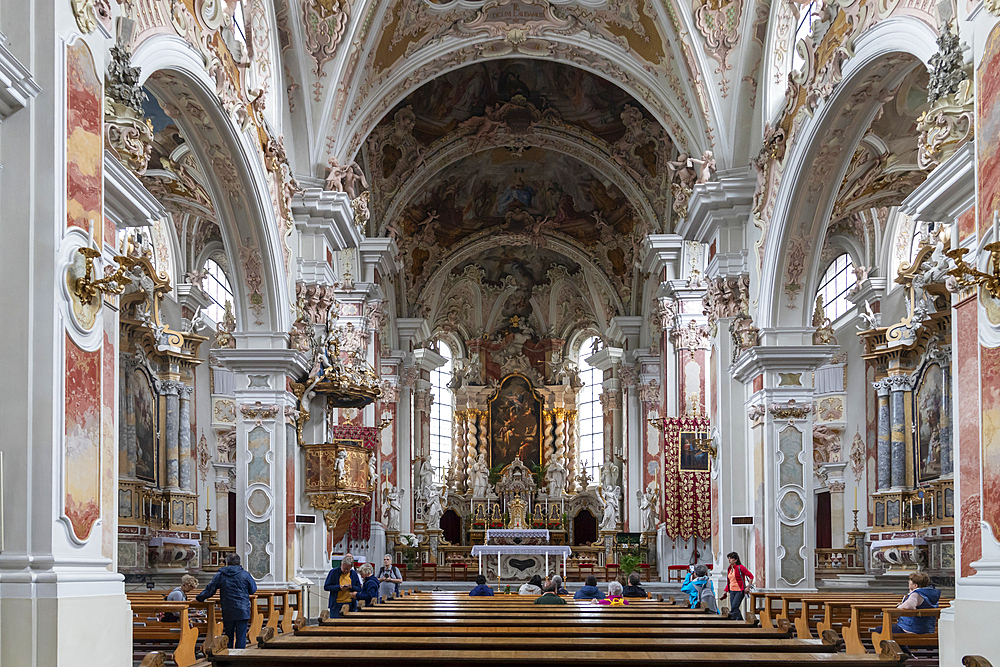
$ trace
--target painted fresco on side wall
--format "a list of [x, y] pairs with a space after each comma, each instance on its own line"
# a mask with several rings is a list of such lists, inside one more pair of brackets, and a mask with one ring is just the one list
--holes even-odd
[[136, 369], [133, 373], [128, 386], [130, 395], [125, 403], [132, 412], [131, 418], [134, 419], [136, 443], [136, 477], [149, 481], [155, 481], [156, 471], [155, 465], [156, 461], [157, 409], [156, 398], [149, 377], [145, 371]]
[[103, 113], [103, 97], [101, 77], [97, 73], [91, 52], [85, 42], [80, 41], [67, 48], [66, 64], [67, 84], [67, 138], [66, 151], [67, 226], [76, 226], [88, 230], [92, 222], [94, 237], [100, 244], [103, 230], [102, 193], [103, 142], [102, 135]]
[[979, 228], [984, 230], [990, 227], [994, 210], [1000, 209], [1000, 25], [994, 27], [986, 43], [982, 59], [977, 70], [977, 79], [976, 102], [977, 107], [976, 130]]
[[100, 449], [101, 423], [100, 408], [101, 385], [101, 350], [90, 352], [81, 350], [67, 334], [66, 343], [64, 489], [65, 511], [77, 539], [86, 540], [100, 515]]

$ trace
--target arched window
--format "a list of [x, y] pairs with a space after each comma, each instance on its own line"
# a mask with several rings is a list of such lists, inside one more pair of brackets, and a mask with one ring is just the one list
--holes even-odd
[[233, 20], [233, 28], [235, 36], [245, 47], [247, 43], [246, 36], [246, 24], [243, 0], [237, 0], [234, 7]]
[[831, 321], [835, 321], [852, 307], [847, 299], [847, 295], [854, 283], [853, 264], [851, 257], [845, 253], [836, 258], [829, 266], [821, 280], [817, 295], [822, 295], [825, 314]]
[[440, 367], [431, 371], [430, 378], [434, 400], [431, 408], [430, 441], [431, 461], [438, 473], [439, 479], [443, 481], [447, 474], [447, 468], [450, 462], [452, 450], [453, 398], [452, 391], [447, 385], [451, 378], [452, 364], [452, 352], [448, 345], [442, 342], [439, 346], [439, 354], [446, 359], [446, 363]]
[[800, 40], [806, 38], [812, 33], [814, 21], [818, 20], [824, 3], [819, 0], [811, 0], [808, 5], [800, 6], [799, 15], [792, 44], [792, 50], [791, 71], [795, 71], [802, 67], [804, 60], [802, 56], [797, 52], [796, 46]]
[[599, 480], [599, 469], [604, 460], [604, 436], [603, 409], [599, 398], [603, 388], [603, 371], [588, 364], [585, 359], [589, 356], [595, 337], [589, 337], [579, 347], [580, 371], [579, 376], [583, 383], [583, 387], [578, 394], [577, 401], [578, 408], [580, 465], [585, 468], [592, 479]]
[[225, 302], [233, 302], [233, 292], [227, 277], [221, 266], [214, 259], [208, 259], [205, 264], [206, 276], [202, 283], [202, 288], [210, 298], [212, 302], [208, 307], [207, 314], [216, 323], [221, 322], [225, 309]]

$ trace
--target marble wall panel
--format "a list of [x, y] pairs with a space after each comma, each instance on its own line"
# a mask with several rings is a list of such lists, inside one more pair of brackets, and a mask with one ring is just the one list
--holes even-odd
[[247, 484], [251, 485], [257, 483], [270, 485], [270, 464], [266, 459], [266, 455], [270, 448], [270, 434], [267, 429], [262, 426], [257, 426], [248, 432], [248, 447], [251, 458], [248, 463]]
[[[960, 576], [965, 577], [977, 573], [971, 564], [982, 556], [981, 529], [981, 516], [980, 387], [978, 345], [978, 307], [975, 299], [969, 299], [957, 307], [955, 313], [955, 352], [957, 371], [956, 383], [959, 415], [958, 441], [959, 495], [961, 500], [960, 517]], [[943, 503], [937, 502], [938, 509], [943, 511]]]
[[781, 546], [785, 549], [781, 561], [780, 568], [781, 576], [789, 585], [794, 585], [800, 582], [805, 576], [805, 562], [799, 553], [804, 543], [804, 527], [802, 523], [793, 525], [781, 524], [780, 529]]
[[260, 522], [248, 521], [248, 533], [247, 540], [250, 546], [250, 551], [247, 557], [247, 570], [257, 581], [270, 574], [271, 570], [270, 556], [267, 552], [267, 547], [270, 541], [270, 519]]
[[67, 226], [76, 226], [88, 231], [92, 222], [95, 239], [100, 243], [104, 227], [102, 210], [103, 126], [103, 100], [102, 81], [95, 67], [92, 54], [86, 43], [81, 40], [66, 49], [67, 99], [66, 183], [67, 193]]
[[1000, 25], [996, 25], [992, 30], [986, 42], [982, 58], [977, 68], [976, 106], [977, 110], [976, 127], [977, 167], [977, 188], [979, 228], [985, 230], [991, 227], [993, 211], [1000, 208]]
[[92, 528], [100, 516], [101, 420], [101, 351], [86, 352], [77, 346], [70, 336], [66, 334], [65, 421], [64, 480], [64, 512], [69, 520], [76, 538], [82, 541], [88, 538]]
[[981, 347], [982, 423], [982, 468], [983, 520], [990, 524], [994, 535], [1000, 535], [1000, 348], [991, 348]]

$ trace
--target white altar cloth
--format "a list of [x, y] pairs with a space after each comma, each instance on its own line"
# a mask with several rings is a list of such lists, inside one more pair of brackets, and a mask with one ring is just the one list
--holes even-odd
[[567, 579], [567, 559], [572, 551], [570, 547], [557, 545], [473, 545], [472, 550], [472, 557], [478, 557], [479, 567], [479, 574], [483, 574], [483, 556], [497, 555], [497, 572], [500, 573], [500, 560], [503, 555], [545, 555], [545, 571], [547, 576], [549, 564], [549, 554], [563, 557], [563, 580]]
[[537, 537], [543, 537], [547, 543], [550, 536], [548, 529], [488, 529], [486, 532], [486, 540], [487, 544], [491, 543], [493, 538], [498, 537], [516, 538]]

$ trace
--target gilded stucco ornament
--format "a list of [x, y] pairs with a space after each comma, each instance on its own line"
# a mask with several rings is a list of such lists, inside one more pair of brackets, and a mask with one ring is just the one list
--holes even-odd
[[946, 22], [937, 40], [938, 52], [930, 60], [929, 66], [928, 101], [931, 105], [916, 122], [919, 133], [917, 162], [921, 169], [929, 170], [946, 160], [964, 143], [972, 139], [974, 132], [974, 94], [971, 77], [963, 65], [962, 53], [965, 47], [953, 31], [950, 22]]
[[139, 177], [145, 173], [151, 155], [153, 138], [152, 124], [145, 116], [141, 105], [148, 97], [139, 84], [139, 68], [131, 66], [131, 53], [126, 45], [116, 45], [111, 48], [112, 59], [109, 65], [106, 79], [104, 105], [105, 141], [107, 148], [130, 170]]
[[111, 25], [111, 15], [110, 0], [71, 0], [71, 5], [78, 28], [86, 35], [97, 29], [99, 22], [108, 32]]

